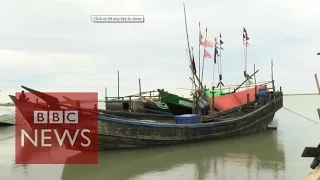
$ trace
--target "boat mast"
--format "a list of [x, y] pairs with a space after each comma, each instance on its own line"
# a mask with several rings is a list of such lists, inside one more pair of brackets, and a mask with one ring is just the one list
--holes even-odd
[[[255, 100], [257, 100], [257, 88], [256, 75], [254, 74], [255, 90], [255, 95], [254, 93], [255, 97]], [[253, 67], [255, 73], [256, 70], [255, 67], [255, 63], [254, 65], [254, 69]]]
[[273, 59], [271, 59], [271, 78], [272, 84], [273, 92], [275, 92], [275, 88], [273, 74]]
[[199, 53], [198, 60], [198, 64], [199, 76], [200, 78], [200, 53], [201, 43], [202, 33], [201, 35], [200, 21], [199, 24], [199, 45], [198, 49]]
[[[246, 78], [248, 77], [247, 64], [247, 49], [248, 43], [247, 41], [249, 40], [247, 32], [244, 26], [243, 28], [243, 40], [244, 54], [245, 68], [244, 73], [244, 77]], [[249, 83], [249, 81], [247, 81], [246, 84], [246, 89], [248, 89]]]
[[[201, 80], [201, 85], [203, 81], [203, 76], [204, 66], [204, 62], [205, 52], [206, 46], [204, 46], [204, 50], [202, 62], [202, 67]], [[207, 29], [206, 27], [205, 36], [205, 43], [207, 39]]]
[[185, 5], [183, 2], [184, 11], [185, 25], [186, 31], [187, 43], [189, 56], [191, 59], [191, 52], [190, 47], [188, 34], [187, 21], [186, 16]]
[[320, 96], [320, 87], [318, 79], [317, 74], [315, 74], [315, 78], [318, 90]]
[[[185, 7], [185, 3], [183, 3], [184, 13], [185, 25], [187, 41], [188, 50], [190, 65], [192, 68], [192, 65], [194, 61], [194, 59], [190, 59], [193, 57], [191, 53], [189, 40], [187, 24], [187, 20]], [[198, 106], [198, 101], [197, 90], [195, 86], [195, 101], [196, 99], [195, 104], [196, 112], [200, 112], [197, 110], [199, 109]], [[194, 78], [195, 76], [197, 80], [198, 80], [200, 88], [201, 87], [202, 87], [201, 83], [199, 79], [193, 70], [191, 68], [192, 73], [192, 80], [195, 85]]]
[[[192, 82], [192, 87], [191, 91], [192, 90], [191, 92], [196, 90], [197, 87], [194, 80], [194, 72], [193, 72], [195, 67], [194, 67], [195, 65], [191, 63], [195, 63], [194, 62], [194, 61], [192, 62], [191, 61], [189, 66], [191, 70], [191, 77], [189, 77]], [[191, 93], [192, 97], [192, 101], [193, 103], [197, 101], [196, 100], [195, 97], [193, 93]], [[195, 108], [192, 108], [192, 113], [195, 114], [196, 112]], [[186, 53], [188, 58], [191, 59], [188, 55], [188, 49], [186, 49]], [[193, 48], [192, 49], [193, 51]]]
[[[213, 70], [212, 83], [212, 87], [214, 87], [214, 79], [215, 75], [214, 77], [215, 69], [215, 64], [217, 63], [213, 62]], [[214, 54], [214, 56], [217, 56], [215, 54]], [[214, 57], [214, 58], [215, 58], [215, 57]]]
[[[320, 87], [318, 79], [317, 74], [315, 74], [315, 78], [318, 90], [319, 96], [320, 94]], [[320, 51], [319, 53], [316, 54], [319, 55], [320, 55]]]
[[139, 96], [141, 97], [142, 96], [141, 87], [141, 81], [139, 77]]
[[119, 71], [118, 69], [117, 74], [118, 78], [117, 76], [118, 80], [118, 86], [117, 84], [118, 88], [118, 100], [120, 98], [119, 91]]
[[221, 63], [222, 49], [223, 51], [222, 45], [223, 43], [221, 33], [220, 33], [219, 48], [219, 56], [218, 54], [219, 58], [218, 63], [219, 83], [217, 85], [218, 88], [220, 85], [220, 93], [222, 89], [222, 85], [223, 87], [224, 85], [222, 82], [222, 61]]

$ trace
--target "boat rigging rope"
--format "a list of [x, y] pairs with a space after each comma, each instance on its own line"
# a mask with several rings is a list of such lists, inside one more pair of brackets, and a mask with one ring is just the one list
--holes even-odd
[[318, 122], [307, 117], [297, 113], [285, 107], [282, 108], [292, 113], [305, 119], [313, 122], [318, 123]]

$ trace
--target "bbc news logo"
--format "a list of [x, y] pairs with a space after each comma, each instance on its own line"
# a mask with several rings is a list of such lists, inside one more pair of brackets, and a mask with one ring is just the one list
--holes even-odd
[[[33, 134], [34, 132], [34, 138], [26, 131], [22, 129], [21, 132], [21, 146], [24, 147], [25, 145], [25, 139], [28, 139], [35, 147], [39, 146], [44, 147], [53, 147], [52, 143], [46, 143], [45, 140], [48, 139], [56, 138], [60, 147], [62, 147], [67, 140], [71, 146], [75, 146], [75, 142], [78, 136], [80, 136], [86, 140], [86, 143], [81, 142], [80, 145], [83, 147], [90, 147], [91, 141], [87, 135], [85, 135], [91, 133], [90, 129], [76, 129], [73, 136], [69, 129], [60, 129], [42, 128], [40, 129], [34, 129]], [[79, 119], [78, 115], [78, 111], [34, 111], [34, 124], [78, 124]], [[47, 133], [54, 133], [54, 137], [53, 137]], [[39, 136], [40, 131], [40, 138]]]
[[[16, 163], [19, 164], [98, 164], [98, 129], [97, 112], [89, 116], [84, 114], [77, 110], [70, 108], [68, 110], [56, 109], [47, 109], [46, 107], [33, 103], [18, 103], [16, 106], [16, 114], [21, 113], [26, 123], [17, 122], [16, 131]], [[93, 103], [85, 103], [83, 108], [91, 108], [93, 112], [96, 109], [92, 108], [97, 105]], [[70, 157], [70, 152], [80, 154], [73, 158], [73, 162], [67, 162]], [[97, 93], [89, 93], [90, 96], [85, 99], [97, 99]], [[73, 93], [76, 98], [89, 95], [84, 93]], [[31, 154], [43, 154], [43, 156], [40, 155], [32, 159], [29, 158]], [[65, 97], [69, 97], [73, 94], [67, 93], [63, 93]], [[50, 152], [52, 159], [47, 156], [48, 152]], [[30, 128], [26, 128], [24, 124], [28, 124]], [[15, 121], [22, 121], [19, 118]], [[52, 93], [47, 93], [53, 96]], [[33, 94], [27, 94], [31, 96]]]
[[77, 124], [78, 122], [78, 111], [34, 111], [34, 124], [48, 124], [46, 123], [54, 124], [64, 124], [62, 123], [69, 124]]

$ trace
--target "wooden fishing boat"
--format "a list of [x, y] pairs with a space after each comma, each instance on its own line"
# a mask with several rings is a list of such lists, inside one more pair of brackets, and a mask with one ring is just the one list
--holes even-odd
[[0, 115], [0, 126], [8, 126], [15, 125], [15, 118], [14, 113], [8, 113]]
[[[265, 130], [272, 120], [275, 114], [283, 105], [283, 95], [280, 88], [280, 92], [268, 92], [271, 94], [262, 101], [264, 102], [256, 101], [252, 102], [227, 110], [216, 113], [208, 116], [188, 115], [175, 116], [171, 123], [151, 122], [140, 121], [135, 119], [127, 119], [109, 117], [98, 115], [99, 132], [99, 150], [134, 148], [138, 148], [178, 144], [209, 140], [212, 139], [218, 139], [237, 136]], [[20, 109], [20, 111], [28, 121], [30, 117], [30, 112], [34, 107], [41, 108], [38, 104], [18, 101], [14, 96], [9, 96], [18, 107], [30, 107], [30, 109], [26, 108]], [[61, 108], [58, 99], [41, 92], [33, 90], [32, 93], [45, 101], [51, 108]], [[79, 113], [86, 113], [86, 110], [78, 109]], [[22, 87], [28, 91], [31, 89], [23, 86]], [[29, 121], [33, 122], [32, 117]]]
[[9, 114], [4, 114], [6, 115], [0, 115], [0, 126], [8, 126], [15, 125], [15, 123], [14, 116]]

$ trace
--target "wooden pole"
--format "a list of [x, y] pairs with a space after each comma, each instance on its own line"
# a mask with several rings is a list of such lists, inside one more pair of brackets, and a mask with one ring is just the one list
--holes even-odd
[[271, 59], [271, 76], [272, 84], [273, 92], [275, 92], [275, 88], [273, 76], [273, 59]]
[[118, 77], [118, 100], [120, 96], [119, 93], [119, 70], [117, 71]]
[[186, 32], [187, 42], [189, 55], [190, 59], [192, 57], [191, 54], [189, 40], [188, 34], [187, 21], [186, 13], [185, 9], [185, 5], [183, 2], [184, 12], [185, 24]]
[[214, 93], [215, 87], [213, 85], [212, 87], [212, 109], [214, 112], [214, 98], [215, 100]]
[[317, 74], [315, 74], [315, 78], [318, 90], [320, 96], [320, 87], [319, 82], [317, 76]]
[[142, 95], [141, 90], [141, 82], [139, 77], [139, 95], [141, 96]]
[[199, 60], [198, 65], [199, 77], [200, 79], [200, 64], [201, 66], [200, 61], [200, 53], [201, 43], [200, 45], [201, 41], [200, 36], [201, 32], [200, 23], [199, 21], [199, 51], [198, 62]]
[[[255, 88], [255, 100], [257, 100], [257, 88], [256, 75], [254, 74]], [[254, 73], [255, 71], [255, 63], [254, 65]]]
[[258, 70], [256, 70], [251, 76], [247, 77], [245, 81], [242, 83], [236, 88], [234, 90], [232, 93], [234, 93], [238, 90], [239, 90], [242, 85], [244, 84], [258, 72], [260, 71]]
[[[192, 58], [190, 46], [188, 34], [187, 21], [185, 6], [184, 2], [183, 4], [184, 10], [184, 14], [185, 24], [186, 34], [188, 49], [190, 62], [192, 63], [192, 59], [190, 58]], [[193, 78], [198, 76], [193, 72], [192, 71], [193, 76], [192, 76]], [[197, 99], [196, 97], [196, 106], [198, 106]], [[201, 83], [199, 79], [197, 78], [199, 81], [199, 83]], [[202, 85], [200, 84], [199, 84], [200, 86]]]
[[219, 74], [219, 78], [220, 92], [222, 89], [221, 90], [222, 86], [222, 85], [224, 85], [222, 82], [222, 64], [221, 60], [222, 56], [222, 46], [221, 42], [223, 41], [221, 39], [222, 37], [220, 32], [220, 36], [219, 49], [219, 54], [220, 52], [219, 57], [219, 68], [220, 66], [219, 70], [220, 68]]
[[107, 87], [105, 87], [105, 99], [106, 101], [108, 97], [107, 96]]
[[[203, 77], [204, 65], [204, 61], [205, 51], [206, 47], [204, 47], [204, 51], [203, 55], [202, 66], [201, 79], [201, 83], [202, 85]], [[207, 38], [207, 29], [206, 27], [205, 36], [205, 41]], [[200, 74], [200, 73], [199, 72], [199, 74]], [[200, 79], [200, 76], [199, 77]]]
[[105, 87], [105, 108], [107, 111], [107, 103], [108, 99], [107, 92], [107, 87]]

